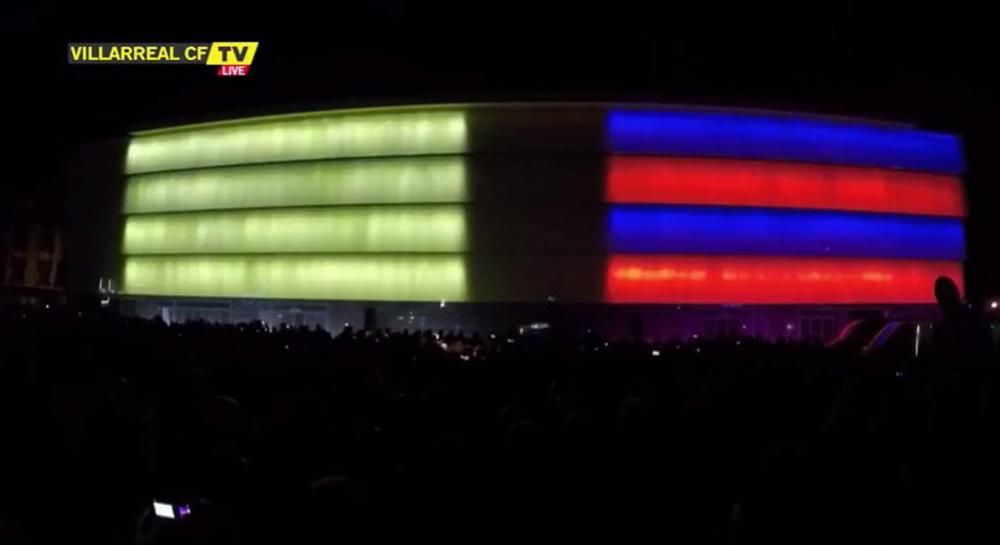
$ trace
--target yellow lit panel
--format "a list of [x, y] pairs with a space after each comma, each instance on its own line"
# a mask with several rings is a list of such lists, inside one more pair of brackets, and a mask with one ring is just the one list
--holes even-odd
[[421, 157], [289, 163], [202, 169], [137, 175], [129, 177], [125, 195], [124, 210], [125, 214], [198, 210], [353, 204], [414, 203], [455, 203], [468, 201], [465, 164], [462, 156], [446, 157]]
[[238, 121], [199, 127], [195, 126], [135, 135], [130, 141], [126, 157], [126, 173], [131, 174], [228, 165], [339, 158], [462, 153], [466, 150], [467, 130], [465, 112], [453, 110], [413, 110], [390, 112], [321, 112], [305, 115]]
[[461, 301], [467, 300], [467, 281], [464, 261], [461, 256], [447, 255], [347, 256], [307, 256], [282, 255], [278, 256], [191, 256], [181, 257], [147, 256], [126, 258], [124, 270], [124, 293], [132, 295], [143, 295], [330, 300]]
[[126, 255], [147, 254], [226, 254], [323, 252], [332, 253], [371, 252], [462, 252], [467, 247], [464, 205], [387, 205], [371, 206], [205, 212], [128, 216], [125, 223], [123, 251]]

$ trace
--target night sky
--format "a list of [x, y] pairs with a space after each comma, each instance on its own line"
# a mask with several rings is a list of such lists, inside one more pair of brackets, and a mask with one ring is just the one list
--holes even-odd
[[[1000, 294], [1000, 191], [997, 180], [1000, 167], [998, 56], [1000, 48], [994, 16], [953, 3], [875, 5], [871, 2], [761, 4], [698, 2], [682, 5], [623, 2], [567, 3], [559, 7], [543, 7], [541, 2], [420, 3], [397, 0], [344, 5], [333, 1], [324, 8], [279, 1], [258, 10], [247, 4], [169, 10], [133, 3], [110, 17], [92, 3], [9, 6], [0, 17], [8, 139], [0, 201], [5, 211], [22, 197], [33, 197], [40, 212], [57, 220], [62, 205], [50, 197], [63, 189], [65, 160], [79, 146], [140, 129], [177, 123], [329, 107], [466, 100], [623, 100], [801, 110], [917, 123], [928, 129], [960, 133], [965, 141], [970, 216], [968, 224], [970, 297]], [[211, 68], [190, 66], [69, 66], [66, 61], [66, 42], [251, 40], [262, 42], [248, 78], [217, 78]]]

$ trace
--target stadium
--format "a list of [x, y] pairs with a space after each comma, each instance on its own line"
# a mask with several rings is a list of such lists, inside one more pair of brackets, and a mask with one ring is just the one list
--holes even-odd
[[661, 338], [696, 335], [828, 338], [849, 319], [870, 314], [917, 316], [934, 308], [933, 280], [944, 274], [962, 285], [964, 252], [963, 158], [959, 138], [899, 124], [786, 113], [614, 103], [448, 104], [313, 112], [173, 127], [132, 133], [119, 160], [123, 183], [110, 228], [96, 229], [106, 250], [88, 279], [126, 313], [175, 321], [198, 319], [227, 322], [257, 320], [338, 329], [344, 325], [477, 331], [549, 327]]

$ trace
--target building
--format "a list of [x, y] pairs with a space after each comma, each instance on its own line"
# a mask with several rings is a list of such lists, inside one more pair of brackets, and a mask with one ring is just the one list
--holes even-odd
[[933, 280], [943, 274], [962, 284], [964, 252], [963, 160], [959, 138], [902, 125], [794, 114], [623, 104], [459, 104], [314, 112], [134, 132], [127, 142], [119, 223], [111, 244], [117, 249], [92, 284], [109, 280], [127, 312], [173, 320], [199, 319], [320, 325], [336, 331], [343, 323], [361, 325], [366, 307], [374, 309], [379, 327], [482, 330], [535, 322], [657, 337], [698, 334], [827, 337], [850, 318], [868, 313], [921, 314], [933, 307]]
[[65, 303], [62, 260], [62, 232], [55, 223], [37, 215], [29, 202], [20, 202], [5, 217], [0, 227], [0, 303], [33, 306]]

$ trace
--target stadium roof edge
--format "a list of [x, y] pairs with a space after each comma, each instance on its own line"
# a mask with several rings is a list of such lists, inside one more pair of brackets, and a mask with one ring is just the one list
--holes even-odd
[[323, 109], [271, 115], [245, 117], [134, 131], [129, 132], [130, 136], [143, 136], [207, 128], [311, 117], [328, 114], [340, 114], [398, 112], [425, 110], [444, 110], [460, 108], [471, 109], [526, 108], [598, 108], [655, 111], [678, 111], [771, 116], [900, 129], [919, 129], [915, 124], [848, 116], [765, 109], [708, 106], [704, 105], [644, 102], [548, 101], [504, 102], [446, 102], [438, 103]]

